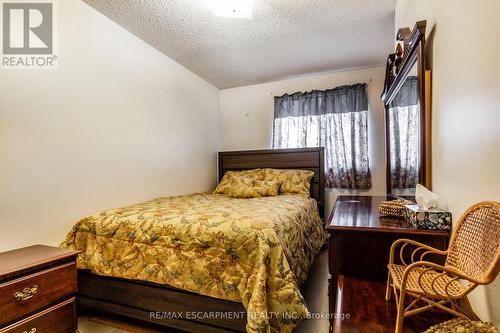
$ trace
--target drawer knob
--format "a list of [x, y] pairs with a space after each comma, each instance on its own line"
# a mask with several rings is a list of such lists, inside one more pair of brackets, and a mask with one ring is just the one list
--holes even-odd
[[36, 333], [37, 331], [37, 329], [35, 328], [33, 328], [28, 331], [23, 331], [23, 333]]
[[[27, 287], [20, 291], [14, 293], [14, 297], [18, 302], [27, 300], [31, 298], [37, 293], [38, 289], [38, 285], [34, 285], [32, 288]], [[29, 332], [26, 333], [34, 333], [36, 332], [36, 328], [32, 328]]]

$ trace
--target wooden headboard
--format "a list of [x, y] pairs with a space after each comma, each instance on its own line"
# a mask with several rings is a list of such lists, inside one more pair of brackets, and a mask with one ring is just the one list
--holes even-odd
[[311, 181], [311, 197], [317, 200], [320, 217], [324, 215], [325, 196], [324, 147], [318, 148], [279, 149], [265, 150], [254, 150], [240, 151], [218, 152], [218, 183], [221, 180], [225, 172], [261, 168], [294, 169], [311, 170], [315, 173]]

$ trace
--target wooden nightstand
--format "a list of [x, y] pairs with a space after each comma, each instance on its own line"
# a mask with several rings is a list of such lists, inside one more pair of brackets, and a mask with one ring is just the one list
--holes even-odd
[[77, 332], [77, 327], [75, 295], [77, 291], [77, 280], [76, 257], [80, 252], [41, 245], [35, 245], [28, 247], [0, 253], [0, 333], [33, 333], [37, 332], [64, 333]]

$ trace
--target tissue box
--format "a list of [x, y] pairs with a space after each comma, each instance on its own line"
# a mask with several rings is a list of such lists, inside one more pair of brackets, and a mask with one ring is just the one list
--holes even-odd
[[450, 212], [436, 208], [431, 208], [426, 210], [422, 209], [417, 205], [405, 205], [405, 217], [408, 222], [415, 228], [422, 229], [445, 230], [450, 230], [452, 221], [451, 212]]

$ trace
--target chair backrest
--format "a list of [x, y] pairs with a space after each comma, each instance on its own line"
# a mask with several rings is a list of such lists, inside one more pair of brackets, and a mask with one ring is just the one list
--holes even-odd
[[449, 251], [446, 262], [446, 267], [451, 267], [458, 270], [467, 276], [476, 280], [480, 283], [485, 284], [489, 283], [494, 280], [500, 269], [500, 202], [481, 202], [469, 208], [461, 217], [454, 231], [450, 241]]

